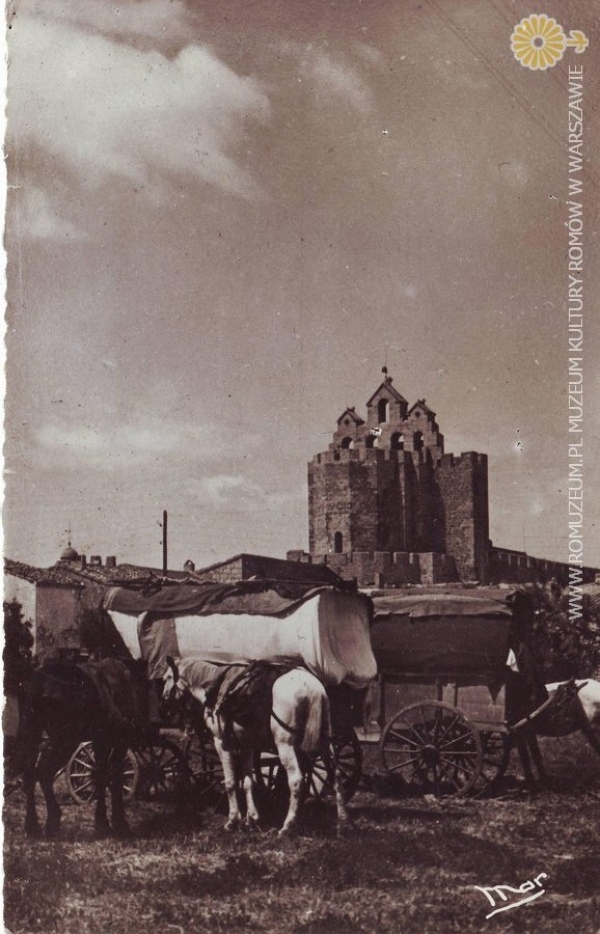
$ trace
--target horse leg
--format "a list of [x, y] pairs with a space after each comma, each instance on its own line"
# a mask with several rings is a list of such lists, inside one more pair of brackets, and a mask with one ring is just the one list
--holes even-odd
[[131, 831], [126, 818], [123, 797], [123, 776], [127, 747], [115, 747], [109, 757], [109, 765], [112, 827], [115, 834], [121, 837], [126, 837], [130, 835]]
[[277, 741], [277, 749], [279, 758], [286, 773], [290, 796], [288, 811], [283, 825], [279, 832], [279, 836], [289, 835], [296, 827], [303, 785], [303, 776], [293, 744], [287, 738], [283, 741]]
[[26, 798], [25, 832], [28, 837], [33, 838], [40, 838], [42, 833], [38, 818], [35, 802], [35, 787], [37, 780], [34, 769], [31, 773], [28, 769], [24, 774], [24, 780], [23, 785]]
[[349, 823], [349, 816], [347, 810], [343, 792], [343, 787], [341, 774], [333, 742], [329, 739], [328, 744], [328, 752], [333, 773], [333, 780], [336, 805], [337, 831], [338, 836], [340, 836]]
[[260, 820], [253, 795], [254, 782], [253, 775], [254, 749], [250, 748], [246, 748], [242, 750], [240, 757], [241, 765], [242, 785], [246, 803], [246, 816], [245, 820], [247, 826], [257, 826]]
[[518, 752], [525, 778], [526, 783], [529, 787], [533, 787], [536, 784], [531, 766], [531, 762], [528, 749], [527, 739], [522, 735], [517, 733], [515, 739]]
[[70, 749], [65, 751], [58, 743], [56, 747], [51, 746], [42, 752], [37, 769], [37, 775], [45, 800], [47, 815], [45, 833], [48, 838], [59, 837], [62, 812], [54, 792], [54, 783], [57, 773], [69, 758]]
[[96, 801], [94, 817], [95, 832], [98, 837], [106, 837], [110, 832], [110, 827], [106, 805], [106, 790], [108, 778], [109, 762], [110, 749], [103, 743], [94, 741], [93, 747], [96, 764]]
[[536, 733], [532, 731], [528, 739], [529, 748], [531, 752], [534, 763], [537, 769], [539, 782], [545, 785], [548, 781], [548, 776], [546, 772], [541, 751], [539, 745]]
[[582, 731], [584, 735], [596, 753], [600, 754], [600, 742], [592, 726], [587, 725], [582, 727]]
[[23, 752], [23, 785], [26, 798], [26, 807], [25, 832], [28, 837], [35, 838], [41, 837], [42, 833], [40, 824], [38, 818], [35, 800], [35, 788], [37, 781], [37, 774], [36, 763], [38, 756], [39, 742], [32, 741]]
[[[538, 784], [547, 781], [547, 776], [543, 762], [536, 735], [533, 731], [526, 730], [522, 733], [517, 733], [516, 739], [517, 747], [521, 761], [525, 777], [526, 784], [531, 788], [535, 788]], [[538, 780], [535, 778], [531, 764], [532, 758], [538, 772]]]
[[239, 807], [237, 792], [236, 763], [234, 754], [224, 749], [222, 741], [219, 737], [215, 737], [215, 746], [223, 769], [225, 790], [227, 795], [229, 812], [227, 821], [225, 825], [225, 830], [232, 830], [242, 823], [242, 816]]
[[30, 712], [26, 711], [20, 720], [15, 747], [14, 768], [16, 774], [22, 773], [23, 779], [23, 788], [26, 800], [26, 812], [24, 829], [27, 836], [33, 838], [40, 838], [42, 833], [38, 818], [35, 800], [35, 788], [38, 780], [37, 771], [38, 760], [41, 755], [40, 748], [42, 746], [43, 728], [42, 724], [37, 721]]

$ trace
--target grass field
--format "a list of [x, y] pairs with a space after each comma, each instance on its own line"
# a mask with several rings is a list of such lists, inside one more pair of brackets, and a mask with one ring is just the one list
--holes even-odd
[[[235, 932], [251, 931], [285, 934], [440, 934], [497, 931], [555, 934], [597, 934], [600, 927], [600, 760], [578, 736], [544, 741], [543, 746], [552, 781], [551, 789], [530, 796], [513, 775], [497, 798], [485, 800], [394, 800], [361, 790], [349, 805], [355, 828], [337, 840], [332, 804], [306, 808], [298, 835], [281, 841], [271, 826], [255, 832], [228, 834], [223, 830], [224, 817], [213, 809], [176, 811], [172, 805], [131, 802], [128, 811], [134, 835], [130, 841], [94, 840], [91, 808], [76, 806], [64, 795], [63, 835], [61, 841], [28, 842], [22, 834], [23, 800], [18, 790], [7, 798], [4, 815], [5, 923], [11, 934], [107, 934]], [[541, 875], [544, 893], [530, 903], [487, 918], [491, 903], [475, 886], [520, 885]]]

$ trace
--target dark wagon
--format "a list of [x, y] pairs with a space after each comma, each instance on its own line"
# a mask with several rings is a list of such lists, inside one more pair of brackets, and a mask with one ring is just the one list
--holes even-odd
[[371, 632], [373, 651], [379, 667], [378, 711], [379, 741], [379, 767], [403, 792], [452, 796], [482, 790], [497, 781], [506, 768], [510, 752], [509, 733], [505, 721], [503, 686], [509, 647], [509, 629], [513, 615], [505, 602], [471, 596], [423, 595], [374, 597], [374, 620]]

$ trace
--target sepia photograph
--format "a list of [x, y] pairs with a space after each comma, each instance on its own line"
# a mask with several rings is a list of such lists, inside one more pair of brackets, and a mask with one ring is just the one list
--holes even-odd
[[600, 0], [136, 0], [8, 0], [5, 9], [5, 312], [4, 363], [3, 922], [7, 934], [232, 934], [475, 934], [484, 931], [597, 934], [600, 930], [600, 164]]

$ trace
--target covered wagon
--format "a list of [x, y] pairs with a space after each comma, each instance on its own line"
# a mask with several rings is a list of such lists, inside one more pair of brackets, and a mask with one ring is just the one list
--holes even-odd
[[[291, 667], [304, 666], [326, 686], [330, 701], [337, 757], [349, 795], [357, 786], [360, 777], [362, 756], [352, 725], [362, 720], [362, 703], [365, 690], [378, 674], [370, 639], [372, 605], [369, 598], [350, 589], [275, 581], [255, 580], [231, 584], [201, 583], [169, 584], [151, 593], [119, 587], [110, 588], [103, 601], [103, 609], [112, 622], [113, 631], [105, 634], [109, 641], [119, 640], [133, 658], [142, 659], [146, 665], [151, 683], [163, 678], [167, 669], [167, 656], [201, 659], [218, 670], [220, 666], [263, 660]], [[330, 777], [324, 762], [313, 762], [308, 780], [315, 795], [328, 786]], [[272, 756], [263, 756], [258, 766], [260, 776], [269, 785], [276, 785], [280, 771], [278, 761]]]
[[245, 581], [235, 584], [186, 584], [166, 586], [151, 595], [115, 586], [107, 592], [103, 605], [132, 656], [146, 659], [149, 679], [163, 678], [166, 670], [166, 656], [199, 657], [217, 663], [247, 661], [259, 659], [290, 662], [304, 665], [329, 688], [345, 684], [352, 688], [363, 688], [378, 674], [368, 634], [372, 607], [366, 596], [330, 587], [317, 587], [262, 581]]
[[[505, 601], [482, 597], [449, 594], [420, 594], [407, 596], [374, 597], [374, 620], [372, 630], [372, 647], [379, 669], [377, 725], [380, 731], [379, 749], [381, 770], [395, 778], [405, 791], [452, 795], [486, 787], [499, 777], [506, 767], [509, 747], [506, 730], [503, 686], [505, 677], [512, 613]], [[396, 711], [390, 718], [386, 711], [392, 704]]]

